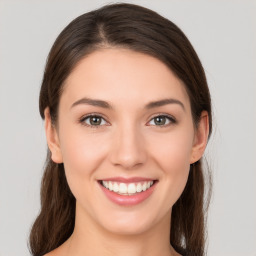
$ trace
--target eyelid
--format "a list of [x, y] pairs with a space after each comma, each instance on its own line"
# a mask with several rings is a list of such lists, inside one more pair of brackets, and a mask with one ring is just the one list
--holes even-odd
[[[93, 128], [101, 128], [103, 126], [109, 125], [109, 123], [103, 115], [98, 113], [89, 113], [91, 114], [87, 114], [83, 116], [80, 118], [79, 118], [78, 122], [87, 127], [95, 129]], [[88, 117], [89, 118], [91, 117], [99, 117], [103, 119], [107, 124], [101, 125], [90, 125], [85, 123], [85, 121]]]
[[169, 114], [163, 113], [160, 113], [153, 115], [150, 119], [148, 123], [154, 119], [155, 118], [160, 116], [167, 117], [165, 118], [169, 119], [170, 123], [165, 125], [154, 125], [152, 126], [157, 126], [161, 128], [166, 127], [172, 124], [176, 124], [177, 122], [176, 118], [173, 116]]
[[[96, 113], [91, 113], [83, 116], [78, 120], [81, 124], [90, 128], [101, 128], [103, 126], [109, 126], [110, 124], [102, 114]], [[167, 118], [168, 120], [169, 118], [170, 123], [166, 125], [155, 125], [153, 126], [157, 126], [161, 128], [166, 127], [172, 124], [176, 124], [177, 122], [176, 118], [169, 114], [163, 113], [159, 113], [154, 115], [153, 115], [147, 123], [147, 124], [151, 121], [156, 117], [162, 116]], [[84, 122], [88, 117], [99, 117], [103, 119], [107, 124], [101, 125], [89, 125]], [[150, 126], [149, 124], [148, 126]]]

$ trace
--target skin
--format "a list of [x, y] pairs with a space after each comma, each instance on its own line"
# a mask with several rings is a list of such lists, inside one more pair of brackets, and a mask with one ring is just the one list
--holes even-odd
[[[190, 164], [195, 162], [201, 158], [207, 143], [208, 133], [208, 116], [206, 112], [202, 112], [200, 123], [196, 130], [193, 123], [189, 98], [184, 85], [167, 66], [157, 59], [144, 54], [125, 49], [103, 49], [98, 50], [81, 60], [66, 80], [63, 93], [60, 100], [58, 122], [56, 126], [52, 125], [48, 107], [45, 111], [45, 127], [48, 145], [52, 153], [52, 160], [57, 163], [64, 163], [65, 170], [69, 186], [76, 199], [76, 219], [74, 233], [66, 242], [47, 256], [70, 255], [76, 256], [85, 255], [131, 255], [136, 256], [149, 255], [153, 256], [164, 255], [178, 255], [170, 245], [169, 239], [170, 233], [170, 223], [172, 206], [180, 196], [186, 184], [189, 172]], [[116, 176], [127, 177], [141, 177], [150, 178], [158, 181], [151, 196], [141, 203], [133, 206], [120, 206], [110, 201], [101, 190], [98, 180]], [[84, 103], [71, 106], [83, 97], [107, 101], [113, 107], [109, 109]], [[144, 107], [150, 102], [169, 98], [173, 98], [183, 104], [172, 103], [148, 109]], [[90, 118], [81, 120], [85, 116], [92, 113], [103, 116], [100, 123], [97, 127], [90, 124]], [[158, 115], [168, 115], [172, 117], [159, 125], [154, 118]]]

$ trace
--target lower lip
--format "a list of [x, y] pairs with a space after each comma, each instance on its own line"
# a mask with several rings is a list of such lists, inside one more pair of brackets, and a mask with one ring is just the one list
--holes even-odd
[[103, 186], [104, 185], [99, 184], [101, 188], [105, 194], [108, 198], [109, 199], [116, 204], [124, 206], [131, 206], [136, 205], [141, 203], [149, 197], [153, 192], [155, 188], [156, 184], [156, 182], [154, 182], [154, 183], [150, 188], [145, 191], [140, 192], [133, 195], [121, 195], [109, 190]]

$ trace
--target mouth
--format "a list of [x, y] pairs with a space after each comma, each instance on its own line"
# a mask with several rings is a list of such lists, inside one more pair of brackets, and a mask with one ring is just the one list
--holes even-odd
[[115, 193], [119, 195], [126, 196], [132, 196], [145, 192], [151, 188], [157, 181], [155, 180], [147, 180], [136, 182], [122, 182], [111, 180], [100, 180], [99, 182], [101, 186], [102, 186], [106, 189]]

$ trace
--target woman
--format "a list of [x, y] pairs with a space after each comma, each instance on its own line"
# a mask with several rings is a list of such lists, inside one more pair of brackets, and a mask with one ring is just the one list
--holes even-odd
[[206, 214], [204, 206], [205, 184], [201, 161], [212, 128], [210, 96], [203, 67], [188, 39], [176, 25], [152, 11], [139, 6], [128, 4], [112, 4], [82, 15], [70, 23], [59, 35], [50, 52], [45, 71], [40, 94], [40, 113], [45, 122], [45, 129], [49, 149], [41, 189], [41, 211], [32, 228], [30, 236], [30, 246], [32, 254], [52, 256], [67, 255], [77, 256], [82, 255], [205, 255], [205, 218]]

